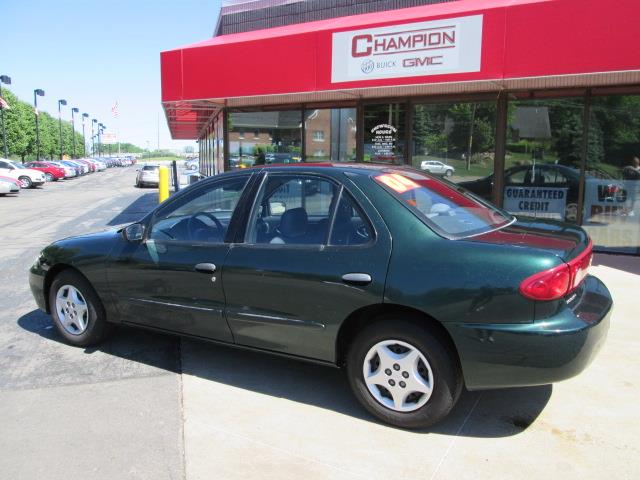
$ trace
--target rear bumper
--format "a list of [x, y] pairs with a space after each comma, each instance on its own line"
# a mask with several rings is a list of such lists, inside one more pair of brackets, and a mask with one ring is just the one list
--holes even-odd
[[585, 369], [591, 362], [603, 344], [608, 331], [613, 302], [610, 293], [604, 284], [594, 276], [588, 276], [578, 294], [580, 298], [572, 302], [572, 308], [566, 305], [553, 316], [527, 324], [446, 324], [459, 352], [466, 385], [469, 390], [550, 384], [575, 376]]

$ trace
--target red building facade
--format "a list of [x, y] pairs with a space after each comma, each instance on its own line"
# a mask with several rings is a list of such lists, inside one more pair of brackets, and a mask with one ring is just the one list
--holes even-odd
[[514, 213], [561, 219], [584, 225], [600, 250], [640, 254], [640, 75], [640, 42], [636, 27], [640, 16], [635, 0], [604, 1], [554, 0], [459, 0], [245, 31], [249, 21], [221, 26], [236, 31], [161, 54], [162, 98], [170, 130], [175, 139], [199, 139], [201, 172], [208, 175], [261, 163], [327, 160], [405, 164], [442, 174]]

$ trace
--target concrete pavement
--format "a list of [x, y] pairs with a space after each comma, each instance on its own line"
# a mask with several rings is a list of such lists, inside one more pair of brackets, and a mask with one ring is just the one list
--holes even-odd
[[[5, 281], [0, 284], [0, 474], [1, 478], [41, 478], [334, 479], [371, 478], [426, 479], [493, 478], [634, 479], [640, 477], [638, 436], [640, 432], [638, 408], [640, 382], [637, 355], [640, 345], [640, 329], [634, 300], [640, 286], [640, 258], [597, 255], [592, 270], [611, 288], [616, 304], [608, 340], [594, 363], [579, 377], [552, 386], [465, 393], [448, 419], [428, 432], [406, 432], [377, 423], [355, 402], [341, 371], [244, 351], [123, 328], [98, 349], [77, 349], [61, 344], [48, 316], [37, 311], [27, 287], [26, 270], [41, 246], [56, 238], [133, 220], [153, 206], [155, 191], [133, 189], [134, 169], [113, 170], [66, 185], [47, 185], [42, 192], [25, 191], [22, 198], [0, 199], [1, 269]], [[22, 204], [23, 214], [13, 209]]]

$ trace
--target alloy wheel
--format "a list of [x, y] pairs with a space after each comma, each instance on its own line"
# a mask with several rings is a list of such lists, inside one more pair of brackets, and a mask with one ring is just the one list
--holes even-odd
[[87, 302], [81, 292], [75, 287], [71, 285], [63, 285], [58, 290], [56, 296], [56, 311], [62, 327], [69, 333], [73, 335], [80, 335], [86, 331], [88, 325], [89, 315], [89, 311]]
[[371, 347], [365, 356], [363, 366], [363, 374], [365, 383], [369, 392], [377, 402], [390, 409], [399, 412], [409, 412], [417, 410], [427, 403], [433, 392], [434, 379], [431, 367], [425, 356], [414, 345], [398, 340], [384, 340]]

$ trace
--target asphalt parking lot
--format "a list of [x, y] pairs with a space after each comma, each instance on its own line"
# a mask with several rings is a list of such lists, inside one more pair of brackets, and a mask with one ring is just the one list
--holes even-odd
[[640, 478], [639, 367], [640, 325], [634, 300], [640, 286], [640, 258], [596, 255], [592, 271], [610, 287], [616, 304], [608, 340], [594, 363], [579, 377], [552, 386], [465, 393], [448, 419], [429, 431], [408, 432], [377, 423], [356, 402], [341, 371], [127, 328], [118, 329], [112, 339], [97, 348], [79, 349], [63, 344], [47, 315], [37, 310], [27, 284], [27, 270], [41, 248], [57, 238], [111, 227], [137, 219], [156, 204], [157, 190], [134, 188], [135, 168], [122, 168], [22, 192], [18, 197], [0, 198], [0, 275], [0, 477], [14, 479], [284, 479], [340, 479], [559, 478], [567, 479]]

